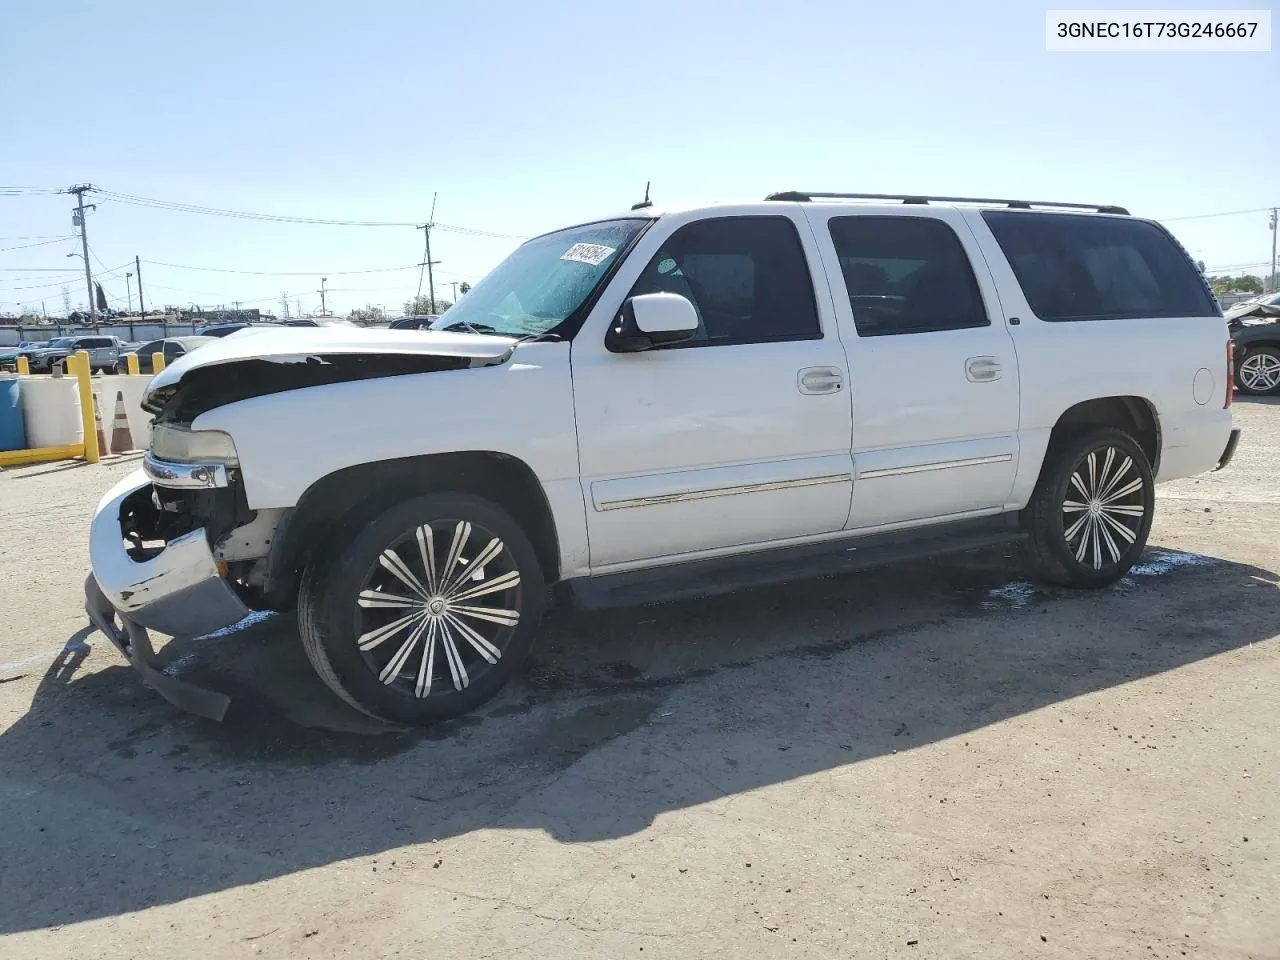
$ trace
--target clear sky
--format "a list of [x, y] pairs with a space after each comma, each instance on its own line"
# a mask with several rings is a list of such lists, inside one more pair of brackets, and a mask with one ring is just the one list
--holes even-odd
[[[1171, 218], [1280, 205], [1280, 54], [1066, 54], [1045, 52], [1044, 4], [1018, 3], [643, 0], [614, 2], [230, 0], [202, 4], [164, 0], [15, 0], [6, 5], [0, 35], [0, 187], [61, 187], [86, 181], [117, 192], [217, 207], [321, 218], [424, 222], [438, 190], [438, 222], [522, 236], [626, 208], [651, 180], [656, 201], [761, 197], [780, 189], [958, 194], [1117, 203], [1143, 215]], [[418, 272], [338, 273], [414, 265], [421, 257], [422, 232], [412, 229], [285, 225], [156, 210], [101, 200], [88, 219], [96, 271], [142, 256], [148, 303], [245, 304], [277, 309], [281, 290], [312, 310], [321, 276], [328, 276], [333, 311], [373, 302], [395, 310], [417, 290]], [[73, 240], [5, 250], [72, 233], [69, 196], [0, 196], [0, 312], [30, 303], [60, 313], [64, 275], [75, 306], [85, 301], [83, 278], [76, 279]], [[1170, 222], [1183, 243], [1211, 268], [1247, 265], [1260, 274], [1271, 249], [1266, 213]], [[449, 281], [477, 280], [512, 248], [515, 241], [436, 231], [437, 295], [450, 296]], [[145, 260], [192, 266], [301, 276], [219, 273], [148, 264]], [[107, 294], [124, 302], [123, 272], [105, 278]]]

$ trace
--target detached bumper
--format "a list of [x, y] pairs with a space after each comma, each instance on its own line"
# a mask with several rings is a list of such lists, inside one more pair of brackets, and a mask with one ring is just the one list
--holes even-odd
[[1226, 467], [1232, 459], [1236, 451], [1241, 435], [1241, 428], [1233, 428], [1230, 435], [1228, 442], [1216, 467], [1215, 470], [1220, 470]]
[[138, 494], [149, 495], [151, 483], [139, 470], [112, 488], [100, 503], [92, 523], [90, 535], [90, 559], [94, 577], [111, 607], [137, 624], [177, 637], [199, 636], [240, 621], [250, 612], [228, 583], [219, 574], [204, 528], [197, 529], [170, 540], [160, 552], [146, 560], [135, 560], [126, 549], [120, 514], [127, 499]]
[[87, 578], [85, 610], [91, 622], [105, 634], [150, 685], [177, 707], [221, 721], [229, 704], [228, 697], [187, 684], [162, 673], [147, 632], [148, 627], [179, 638], [199, 636], [236, 623], [251, 612], [218, 572], [204, 529], [194, 530], [168, 541], [165, 546], [144, 559], [135, 559], [126, 547], [122, 516], [131, 498], [150, 497], [151, 483], [139, 470], [112, 488], [101, 501], [91, 525], [90, 542], [91, 575]]

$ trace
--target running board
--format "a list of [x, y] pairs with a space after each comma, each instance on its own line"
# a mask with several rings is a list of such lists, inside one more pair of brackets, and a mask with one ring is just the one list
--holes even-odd
[[584, 611], [711, 596], [760, 586], [860, 571], [891, 564], [998, 545], [1023, 538], [1016, 513], [962, 521], [928, 527], [851, 537], [823, 543], [773, 549], [741, 555], [665, 565], [658, 568], [567, 580], [560, 584], [558, 593], [569, 606]]

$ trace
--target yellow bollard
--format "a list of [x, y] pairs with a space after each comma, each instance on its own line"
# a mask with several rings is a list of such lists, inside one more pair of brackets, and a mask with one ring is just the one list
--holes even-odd
[[165, 369], [165, 360], [163, 352], [156, 352], [152, 354], [153, 368], [153, 374], [157, 374], [161, 372]]
[[140, 374], [139, 360], [136, 351], [126, 355], [127, 373], [130, 375], [136, 376]]
[[87, 351], [77, 351], [67, 362], [68, 373], [74, 371], [78, 387], [84, 435], [83, 444], [85, 461], [92, 464], [100, 462], [100, 451], [98, 445], [90, 370], [90, 359]]
[[16, 370], [19, 375], [30, 375], [30, 371], [28, 359], [25, 357], [19, 356], [16, 360]]

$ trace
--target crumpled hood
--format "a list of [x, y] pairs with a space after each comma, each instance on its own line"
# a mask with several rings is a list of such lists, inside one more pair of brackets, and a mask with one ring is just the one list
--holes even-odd
[[434, 331], [324, 327], [242, 330], [191, 351], [155, 376], [148, 384], [142, 407], [158, 414], [180, 389], [188, 394], [194, 390], [202, 395], [197, 406], [206, 409], [240, 398], [353, 379], [505, 363], [518, 341], [517, 337]]
[[500, 360], [509, 353], [516, 338], [440, 331], [368, 329], [336, 327], [246, 329], [200, 347], [179, 359], [155, 377], [149, 386], [151, 391], [175, 383], [191, 370], [252, 358], [281, 363], [306, 362], [309, 357], [322, 359], [330, 355], [404, 355], [468, 357], [480, 360]]
[[1264, 318], [1264, 322], [1271, 322], [1280, 321], [1280, 305], [1245, 302], [1234, 306], [1225, 312], [1224, 316], [1230, 322], [1252, 317]]

